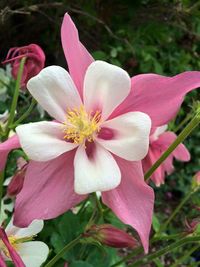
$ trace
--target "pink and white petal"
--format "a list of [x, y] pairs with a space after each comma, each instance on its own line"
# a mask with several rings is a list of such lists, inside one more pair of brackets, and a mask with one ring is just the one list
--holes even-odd
[[5, 167], [7, 159], [7, 157], [10, 151], [14, 149], [16, 149], [20, 147], [20, 144], [19, 139], [17, 135], [15, 135], [9, 138], [9, 139], [2, 143], [0, 143], [0, 171], [2, 171]]
[[146, 184], [143, 178], [143, 174], [141, 164], [141, 162], [131, 162], [118, 158], [117, 157], [117, 162], [120, 168], [122, 174], [122, 178], [121, 183], [118, 187], [113, 190], [107, 192], [103, 192], [102, 195], [103, 202], [114, 212], [121, 221], [132, 226], [138, 233], [141, 239], [144, 249], [146, 253], [148, 252], [149, 238], [150, 231], [151, 227], [153, 210], [154, 200], [154, 193], [151, 187]]
[[[163, 163], [162, 165], [164, 170], [164, 172], [165, 172], [169, 175], [174, 171], [173, 160], [173, 154], [171, 154]], [[164, 184], [164, 179], [163, 182]]]
[[84, 145], [81, 146], [77, 149], [74, 161], [75, 177], [75, 192], [78, 194], [85, 194], [94, 192], [99, 191], [106, 191], [114, 188], [118, 186], [121, 180], [121, 174], [118, 166], [116, 162], [111, 153], [106, 150], [98, 144], [92, 144], [93, 146], [91, 155], [87, 155]]
[[30, 225], [29, 226], [24, 228], [20, 228], [14, 225], [13, 224], [13, 217], [12, 217], [9, 223], [5, 229], [8, 236], [15, 236], [19, 238], [30, 237], [35, 235], [39, 233], [43, 229], [44, 225], [44, 224], [43, 220], [36, 220], [32, 221]]
[[27, 84], [27, 87], [30, 92], [42, 107], [45, 110], [54, 118], [58, 121], [63, 122], [66, 120], [66, 113], [68, 108], [72, 108], [79, 107], [82, 103], [78, 92], [69, 74], [66, 70], [59, 66], [50, 66], [43, 69], [40, 73], [29, 80]]
[[45, 262], [47, 258], [49, 253], [49, 249], [47, 245], [43, 242], [39, 241], [31, 241], [27, 242], [21, 243], [18, 245], [18, 252], [22, 259], [26, 267], [37, 267], [41, 266], [43, 262]]
[[104, 127], [113, 131], [113, 136], [111, 140], [106, 140], [101, 138], [97, 138], [97, 142], [101, 144], [105, 148], [116, 155], [123, 158], [127, 160], [135, 161], [143, 159], [146, 155], [148, 151], [149, 145], [149, 137], [151, 126], [151, 120], [147, 114], [140, 112], [130, 112], [125, 114], [124, 114], [113, 119], [105, 122], [101, 126], [103, 129]]
[[131, 85], [131, 80], [127, 72], [120, 68], [114, 65], [107, 63], [103, 61], [96, 61], [91, 64], [88, 68], [86, 72], [84, 83], [84, 90], [83, 94], [84, 104], [88, 112], [94, 111], [98, 110], [102, 112], [102, 118], [103, 120], [107, 119], [112, 112], [128, 95], [130, 91]]
[[151, 117], [153, 126], [161, 126], [168, 123], [172, 118], [174, 118], [182, 103], [186, 94], [191, 91], [199, 87], [200, 87], [200, 72], [196, 71], [188, 71], [172, 77], [167, 77], [155, 74], [143, 74], [135, 76], [131, 80], [132, 83], [131, 92], [125, 100], [115, 111], [110, 117], [115, 117], [122, 113], [126, 113], [132, 111], [141, 111], [148, 114]]
[[[176, 134], [170, 131], [167, 131], [160, 135], [158, 140], [156, 141], [158, 145], [163, 146], [165, 146], [165, 150], [175, 141], [177, 137]], [[190, 154], [186, 147], [181, 143], [172, 153], [174, 157], [178, 160], [183, 161], [189, 161], [190, 159]]]
[[44, 163], [36, 162], [30, 162], [27, 170], [23, 187], [21, 191], [17, 196], [16, 200], [14, 218], [14, 224], [19, 227], [26, 227], [35, 219], [50, 219], [55, 218], [66, 211], [73, 207], [87, 197], [78, 195], [74, 191], [74, 170], [73, 163], [75, 151], [70, 151], [53, 160]]
[[85, 74], [86, 71], [88, 67], [94, 60], [92, 57], [80, 41], [79, 38], [78, 32], [76, 27], [68, 14], [66, 13], [63, 20], [61, 30], [61, 35], [62, 45], [68, 65], [69, 71], [72, 78], [82, 98], [83, 90], [83, 85]]
[[19, 137], [21, 145], [23, 149], [30, 159], [37, 161], [48, 161], [57, 157], [64, 153], [74, 149], [78, 146], [77, 144], [64, 141], [64, 134], [62, 130], [63, 125], [56, 122], [43, 121], [41, 122], [31, 123], [18, 126], [16, 129], [16, 131]]
[[150, 139], [152, 142], [158, 139], [159, 136], [167, 130], [168, 126], [169, 125], [165, 125], [158, 127], [154, 128], [154, 130], [151, 135], [150, 138]]

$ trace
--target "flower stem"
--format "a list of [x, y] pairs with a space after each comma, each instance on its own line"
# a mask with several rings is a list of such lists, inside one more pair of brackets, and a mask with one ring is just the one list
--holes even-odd
[[188, 243], [194, 242], [198, 242], [200, 241], [200, 237], [199, 235], [197, 236], [191, 236], [183, 238], [182, 239], [175, 242], [159, 250], [140, 259], [136, 261], [132, 264], [129, 266], [131, 267], [144, 266], [142, 265], [147, 264], [151, 262], [155, 259], [172, 251], [179, 247], [184, 245]]
[[176, 267], [181, 266], [181, 262], [182, 264], [186, 258], [187, 259], [193, 252], [199, 248], [199, 244], [193, 247], [187, 252], [185, 252], [183, 256], [176, 260], [173, 265], [170, 266], [172, 267]]
[[183, 206], [190, 198], [196, 191], [198, 191], [199, 188], [194, 189], [196, 190], [191, 190], [182, 200], [173, 212], [169, 217], [164, 224], [162, 224], [158, 232], [157, 234], [156, 232], [156, 236], [162, 233], [173, 219], [178, 213]]
[[55, 266], [54, 264], [69, 250], [79, 243], [82, 237], [80, 234], [79, 236], [66, 245], [61, 251], [56, 254], [56, 256], [51, 259], [44, 267], [48, 267]]
[[187, 116], [181, 121], [177, 127], [173, 130], [175, 133], [179, 131], [183, 126], [184, 125], [193, 117], [194, 113], [192, 110], [188, 115], [187, 113]]
[[146, 173], [145, 176], [145, 180], [149, 179], [149, 178], [164, 161], [177, 147], [180, 143], [182, 143], [193, 130], [197, 127], [200, 122], [200, 112], [198, 111], [194, 117], [187, 125], [183, 130], [178, 136], [177, 138], [169, 147], [161, 156], [152, 166]]
[[[119, 261], [112, 265], [111, 267], [115, 267], [120, 265], [121, 263], [125, 262], [130, 259], [137, 255], [143, 251], [143, 247], [141, 246], [133, 250], [133, 252], [132, 252], [123, 258]], [[150, 244], [152, 244], [156, 242], [156, 241], [165, 240], [171, 240], [179, 238], [181, 238], [183, 234], [181, 233], [177, 234], [174, 234], [166, 236], [162, 236], [154, 237], [150, 240]]]
[[12, 124], [14, 119], [15, 113], [16, 108], [19, 94], [21, 80], [23, 73], [24, 66], [26, 59], [26, 57], [23, 57], [20, 63], [19, 70], [17, 75], [17, 79], [16, 81], [14, 94], [12, 102], [10, 111], [10, 115], [5, 129], [5, 134], [4, 139], [6, 140], [9, 134], [10, 129], [9, 128], [11, 124]]
[[36, 101], [33, 97], [31, 103], [29, 107], [26, 111], [27, 112], [24, 112], [22, 116], [15, 122], [14, 123], [14, 124], [10, 126], [10, 128], [14, 128], [20, 124], [23, 120], [27, 118], [33, 109], [36, 103]]

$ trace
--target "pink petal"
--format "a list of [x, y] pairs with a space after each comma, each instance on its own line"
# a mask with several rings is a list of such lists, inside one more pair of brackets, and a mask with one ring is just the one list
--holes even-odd
[[17, 135], [15, 135], [13, 136], [4, 142], [0, 144], [0, 170], [1, 172], [4, 168], [7, 160], [7, 157], [10, 151], [14, 149], [19, 148], [20, 146], [19, 140]]
[[68, 65], [69, 70], [70, 74], [73, 79], [76, 86], [79, 91], [79, 92], [82, 97], [83, 83], [86, 70], [90, 64], [94, 61], [92, 57], [86, 49], [79, 40], [79, 37], [77, 29], [75, 25], [68, 14], [66, 13], [64, 17], [61, 29], [61, 33], [62, 45]]
[[0, 227], [0, 237], [3, 242], [8, 250], [10, 256], [12, 260], [16, 267], [26, 267], [22, 260], [16, 251], [12, 246], [9, 241], [4, 229]]
[[26, 175], [23, 188], [17, 197], [16, 201], [15, 210], [14, 225], [21, 227], [25, 227], [29, 225], [34, 219], [49, 219], [54, 218], [58, 216], [74, 206], [83, 200], [87, 196], [83, 196], [77, 195], [74, 191], [74, 166], [73, 168], [74, 151], [66, 153], [57, 158], [47, 162], [43, 163], [33, 161], [29, 164]]
[[[157, 149], [151, 146], [150, 147], [147, 156], [142, 160], [142, 164], [144, 173], [146, 173], [156, 161], [160, 158], [161, 154], [160, 150]], [[154, 185], [159, 186], [164, 183], [165, 174], [164, 171], [163, 165], [159, 166], [156, 171], [152, 174], [151, 179], [156, 184]]]
[[[158, 145], [166, 147], [165, 148], [165, 150], [175, 141], [177, 137], [175, 133], [168, 131], [160, 135], [158, 140], [154, 142]], [[174, 151], [173, 153], [172, 153], [174, 157], [178, 160], [183, 161], [189, 161], [190, 159], [190, 154], [186, 147], [185, 148], [184, 144], [180, 144]]]
[[116, 110], [112, 115], [112, 118], [120, 114], [125, 113], [131, 111], [141, 111], [148, 114], [151, 118], [154, 126], [160, 126], [168, 123], [176, 114], [183, 100], [185, 95], [189, 92], [199, 87], [200, 87], [200, 72], [196, 71], [190, 71], [171, 77], [165, 77], [160, 75], [154, 74], [144, 74], [138, 75], [132, 78], [132, 90], [129, 96], [125, 100]]
[[144, 249], [147, 254], [148, 251], [149, 237], [151, 226], [153, 210], [154, 200], [154, 193], [151, 187], [150, 187], [144, 182], [142, 169], [141, 166], [141, 162], [131, 162], [118, 158], [117, 157], [117, 162], [120, 168], [122, 175], [122, 180], [120, 185], [116, 189], [102, 193], [103, 202], [109, 207], [110, 207], [115, 214], [125, 223], [131, 225], [138, 233], [141, 239]]

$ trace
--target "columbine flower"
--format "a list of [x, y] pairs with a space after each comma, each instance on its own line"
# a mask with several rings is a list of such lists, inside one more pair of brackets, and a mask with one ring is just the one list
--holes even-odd
[[45, 55], [41, 47], [36, 44], [31, 44], [26, 46], [20, 47], [15, 47], [10, 49], [4, 62], [1, 62], [4, 64], [11, 63], [12, 69], [12, 75], [16, 80], [20, 64], [20, 60], [24, 57], [26, 57], [26, 61], [24, 67], [21, 83], [21, 87], [25, 87], [29, 79], [38, 74], [44, 67], [45, 59]]
[[[191, 90], [200, 86], [200, 72], [186, 72], [171, 78], [153, 74], [137, 75], [131, 79], [131, 91], [129, 75], [120, 68], [101, 61], [95, 62], [84, 46], [80, 43], [77, 30], [70, 17], [66, 13], [61, 30], [62, 44], [68, 64], [70, 75], [62, 68], [55, 66], [46, 68], [36, 77], [31, 80], [28, 85], [30, 91], [37, 100], [56, 121], [52, 122], [43, 122], [21, 126], [17, 129], [23, 146], [28, 155], [36, 160], [29, 163], [22, 191], [17, 196], [15, 208], [15, 223], [24, 227], [36, 218], [48, 219], [56, 217], [77, 204], [87, 196], [74, 193], [74, 175], [75, 177], [75, 190], [80, 193], [102, 189], [102, 201], [125, 223], [134, 227], [139, 234], [146, 252], [148, 248], [148, 239], [151, 225], [154, 197], [153, 190], [145, 183], [140, 161], [132, 161], [141, 159], [145, 155], [150, 121], [148, 116], [140, 112], [146, 113], [151, 117], [154, 128], [165, 124], [175, 116], [183, 100], [184, 95]], [[88, 141], [81, 143], [83, 139]]]
[[[147, 172], [150, 168], [160, 157], [175, 140], [177, 138], [176, 134], [170, 131], [166, 131], [167, 129], [167, 125], [166, 125], [156, 128], [152, 135], [150, 137], [150, 145], [148, 153], [146, 157], [142, 160], [143, 168], [144, 172]], [[174, 171], [173, 160], [174, 158], [181, 161], [189, 161], [190, 159], [190, 154], [186, 147], [182, 144], [180, 144], [170, 155], [160, 166], [152, 175], [151, 178], [156, 185], [157, 186], [159, 186], [164, 183], [165, 175], [165, 173], [170, 174]]]
[[4, 169], [7, 159], [7, 157], [10, 151], [12, 150], [20, 147], [20, 145], [17, 135], [15, 135], [9, 138], [9, 139], [2, 143], [0, 143], [0, 172]]
[[3, 235], [1, 234], [0, 248], [1, 254], [5, 260], [11, 261], [12, 259], [10, 251], [15, 251], [19, 255], [26, 267], [39, 267], [47, 258], [49, 251], [48, 246], [44, 242], [38, 241], [33, 241], [34, 237], [42, 230], [44, 224], [42, 220], [36, 220], [31, 223], [27, 228], [19, 228], [13, 225], [12, 218], [10, 222], [6, 227], [5, 232], [7, 236], [7, 240], [9, 241], [9, 247], [5, 241], [5, 234]]

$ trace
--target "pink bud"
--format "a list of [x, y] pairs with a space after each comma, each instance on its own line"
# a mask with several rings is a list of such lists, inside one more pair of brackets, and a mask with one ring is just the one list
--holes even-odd
[[13, 197], [17, 195], [21, 190], [23, 186], [25, 175], [28, 164], [24, 159], [20, 158], [18, 160], [18, 168], [17, 172], [16, 172], [8, 186], [7, 190], [7, 194], [11, 197]]
[[21, 83], [21, 88], [25, 88], [27, 83], [29, 79], [38, 74], [44, 67], [45, 59], [45, 55], [42, 49], [42, 48], [35, 44], [29, 44], [31, 45], [20, 47], [15, 47], [10, 49], [4, 62], [2, 62], [3, 64], [10, 63], [11, 63], [12, 69], [12, 74], [15, 80], [17, 78], [18, 70], [19, 70], [20, 62], [23, 57], [26, 57]]
[[102, 225], [94, 225], [89, 229], [87, 233], [89, 237], [92, 237], [102, 243], [108, 246], [118, 248], [123, 248], [128, 247], [132, 248], [138, 245], [137, 240], [135, 239], [130, 235], [124, 231], [113, 226], [108, 224], [104, 224]]

